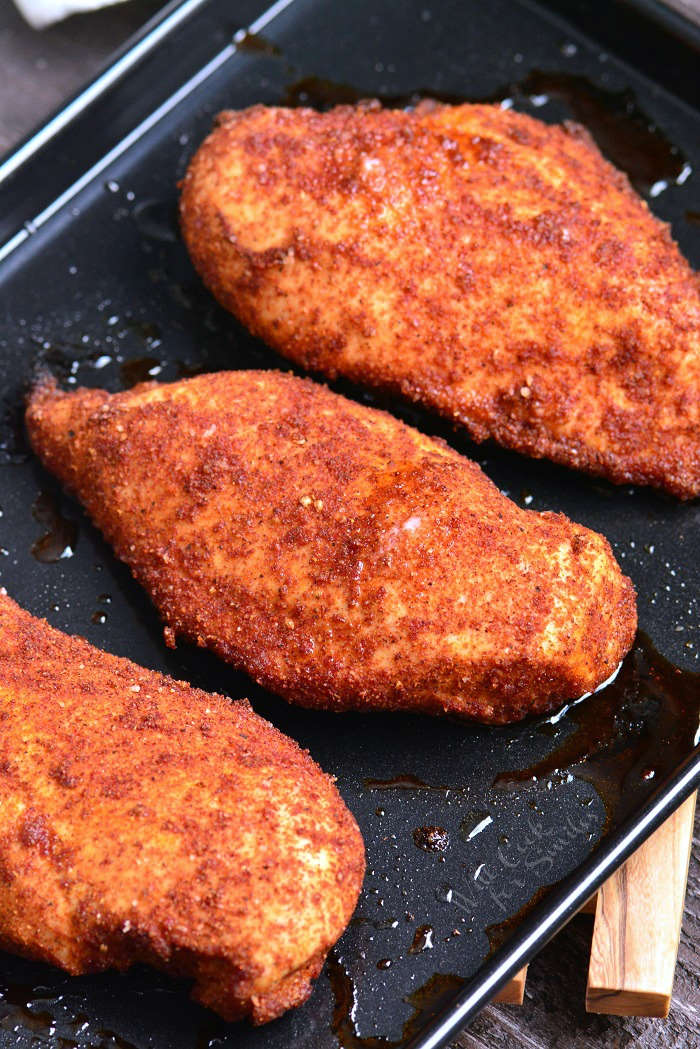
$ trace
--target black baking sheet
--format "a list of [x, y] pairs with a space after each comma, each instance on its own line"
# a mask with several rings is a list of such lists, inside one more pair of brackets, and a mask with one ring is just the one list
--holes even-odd
[[[115, 391], [142, 378], [172, 379], [205, 369], [289, 367], [221, 310], [196, 280], [175, 223], [176, 182], [218, 110], [263, 102], [327, 104], [338, 98], [378, 95], [404, 100], [415, 92], [467, 99], [500, 98], [547, 121], [587, 113], [589, 125], [615, 149], [632, 141], [630, 173], [695, 266], [699, 260], [697, 168], [700, 158], [700, 116], [690, 106], [596, 44], [594, 20], [585, 36], [543, 6], [503, 0], [488, 4], [359, 2], [349, 5], [293, 0], [208, 76], [171, 105], [165, 94], [222, 51], [235, 29], [258, 18], [262, 4], [206, 3], [180, 31], [33, 159], [0, 190], [3, 235], [9, 239], [35, 217], [77, 177], [97, 164], [80, 191], [13, 241], [0, 272], [0, 582], [27, 609], [107, 650], [233, 697], [248, 695], [257, 710], [307, 747], [325, 770], [333, 773], [366, 838], [369, 869], [355, 919], [328, 963], [308, 1004], [263, 1029], [224, 1024], [187, 1000], [186, 989], [147, 969], [74, 979], [40, 965], [0, 955], [0, 1045], [183, 1047], [380, 1047], [399, 1044], [468, 979], [486, 974], [485, 962], [516, 928], [536, 930], [553, 895], [546, 890], [605, 852], [622, 826], [634, 827], [645, 803], [692, 751], [697, 717], [698, 621], [698, 508], [648, 491], [612, 485], [471, 441], [422, 413], [339, 384], [344, 393], [382, 405], [476, 459], [506, 493], [532, 510], [557, 509], [606, 535], [638, 590], [641, 637], [613, 692], [586, 700], [558, 718], [493, 729], [409, 715], [333, 715], [290, 708], [207, 654], [189, 648], [165, 649], [157, 613], [81, 512], [29, 455], [21, 426], [22, 398], [36, 364], [48, 364], [66, 384], [104, 385]], [[165, 102], [163, 113], [105, 167], [98, 158]], [[421, 827], [442, 827], [446, 848], [427, 852], [421, 845]], [[183, 56], [180, 80], [173, 55]]]

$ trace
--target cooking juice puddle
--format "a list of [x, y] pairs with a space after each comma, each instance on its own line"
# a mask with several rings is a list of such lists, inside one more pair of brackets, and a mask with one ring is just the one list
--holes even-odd
[[[609, 822], [613, 815], [617, 821], [640, 801], [639, 794], [648, 795], [651, 781], [664, 779], [690, 752], [700, 738], [700, 674], [677, 667], [657, 651], [648, 637], [640, 631], [614, 679], [603, 688], [564, 707], [550, 716], [525, 723], [525, 731], [552, 738], [554, 746], [543, 758], [524, 767], [506, 769], [496, 774], [491, 786], [504, 791], [531, 787], [538, 783], [567, 779], [572, 773], [594, 785], [604, 802]], [[364, 779], [364, 787], [369, 790], [431, 791], [446, 795], [469, 791], [468, 785], [431, 785], [408, 772], [387, 779]]]
[[[434, 974], [421, 986], [405, 996], [404, 1001], [412, 1007], [412, 1014], [404, 1024], [401, 1037], [395, 1040], [376, 1035], [361, 1036], [357, 1030], [356, 1015], [358, 1001], [355, 983], [338, 948], [333, 948], [329, 953], [324, 972], [330, 983], [333, 999], [331, 1029], [342, 1049], [398, 1049], [410, 1037], [417, 1033], [425, 1022], [447, 1003], [464, 984], [463, 978], [450, 974]], [[227, 1044], [227, 1032], [233, 1030], [222, 1021], [212, 1018], [211, 1022], [202, 1025], [196, 1043], [196, 1049], [217, 1049]]]
[[32, 514], [35, 520], [46, 529], [45, 534], [35, 541], [31, 548], [31, 553], [37, 561], [44, 563], [54, 563], [73, 556], [77, 540], [78, 529], [76, 523], [63, 516], [60, 511], [58, 501], [54, 495], [47, 491], [42, 491], [36, 499], [32, 507]]
[[392, 790], [425, 791], [446, 794], [457, 792], [465, 788], [455, 788], [444, 785], [431, 785], [411, 774], [406, 774], [384, 779], [367, 778], [363, 781], [366, 789], [373, 790]]
[[698, 740], [700, 717], [700, 674], [679, 668], [660, 654], [645, 634], [639, 632], [615, 679], [604, 688], [539, 723], [536, 729], [547, 734], [560, 724], [567, 734], [545, 757], [528, 767], [505, 770], [494, 778], [493, 787], [512, 789], [555, 777], [570, 770], [593, 785], [604, 801], [608, 818], [620, 819], [640, 801], [639, 794], [649, 794], [651, 781], [663, 779], [689, 754]]
[[435, 974], [424, 984], [406, 996], [404, 1000], [413, 1007], [413, 1013], [405, 1023], [401, 1037], [393, 1040], [378, 1036], [362, 1036], [358, 1033], [355, 1018], [357, 1006], [357, 995], [354, 982], [340, 954], [335, 949], [330, 952], [326, 968], [333, 992], [334, 1004], [331, 1027], [342, 1049], [396, 1049], [419, 1031], [422, 1025], [451, 999], [464, 984], [463, 978], [450, 974]]

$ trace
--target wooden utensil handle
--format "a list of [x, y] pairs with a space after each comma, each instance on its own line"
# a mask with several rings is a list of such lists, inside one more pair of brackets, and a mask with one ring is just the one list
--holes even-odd
[[525, 986], [527, 974], [527, 966], [525, 966], [514, 975], [501, 989], [493, 999], [493, 1003], [521, 1005], [523, 1004]]
[[670, 1004], [684, 904], [696, 798], [694, 794], [663, 824], [603, 886], [598, 895], [589, 968], [586, 1004], [587, 1011], [621, 1015], [666, 1017]]

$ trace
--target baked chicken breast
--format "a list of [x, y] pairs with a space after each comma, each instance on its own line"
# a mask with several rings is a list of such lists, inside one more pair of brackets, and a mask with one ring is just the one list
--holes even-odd
[[510, 448], [623, 482], [655, 485], [685, 499], [700, 493], [700, 296], [696, 278], [665, 227], [632, 190], [626, 177], [605, 161], [587, 133], [577, 125], [554, 126], [492, 105], [423, 105], [411, 112], [383, 109], [376, 104], [339, 107], [329, 112], [263, 107], [225, 113], [192, 160], [181, 190], [181, 226], [194, 265], [218, 300], [279, 352], [304, 367], [400, 394], [466, 427], [478, 442], [490, 437]]
[[329, 950], [345, 928], [355, 907], [364, 873], [364, 850], [359, 830], [331, 780], [302, 749], [253, 712], [246, 700], [232, 703], [93, 648], [81, 638], [67, 636], [23, 611], [0, 589], [0, 947], [80, 974], [144, 962], [194, 983], [193, 996], [228, 1020], [248, 1017], [261, 1024], [305, 1000]]
[[392, 709], [461, 714], [487, 722], [505, 722], [554, 707], [597, 686], [610, 675], [632, 643], [636, 625], [634, 590], [620, 570], [605, 539], [559, 514], [526, 512], [515, 505], [472, 463], [440, 441], [425, 436], [386, 413], [361, 406], [313, 382], [269, 371], [215, 373], [169, 384], [144, 384], [114, 395], [90, 388], [64, 394], [49, 382], [35, 388], [26, 414], [31, 442], [45, 465], [73, 491], [159, 608], [170, 644], [179, 636], [209, 648], [271, 690], [301, 705], [333, 709]]

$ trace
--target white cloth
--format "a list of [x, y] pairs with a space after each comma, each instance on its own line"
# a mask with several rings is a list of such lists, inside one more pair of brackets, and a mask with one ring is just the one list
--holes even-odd
[[72, 14], [100, 8], [124, 0], [15, 0], [16, 5], [26, 20], [36, 29], [40, 29], [52, 24]]

